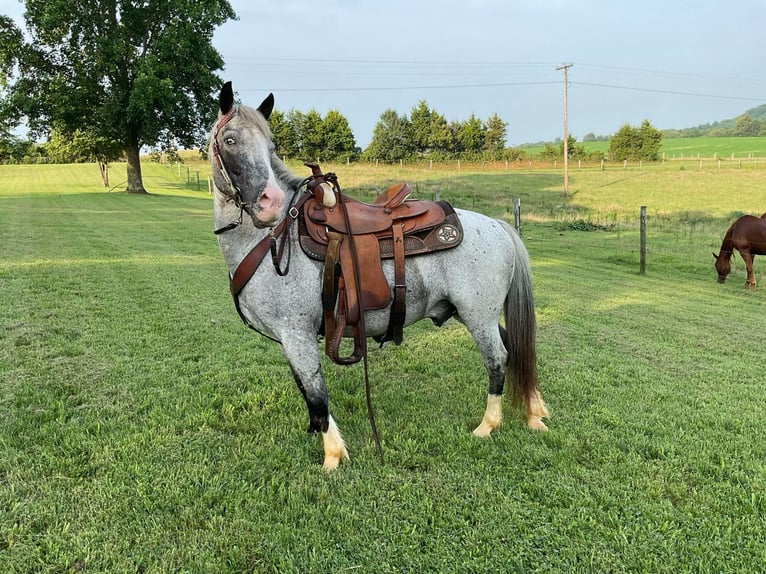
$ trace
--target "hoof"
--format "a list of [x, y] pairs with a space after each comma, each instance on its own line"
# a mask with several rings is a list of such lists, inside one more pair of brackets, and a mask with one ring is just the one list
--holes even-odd
[[485, 438], [490, 436], [492, 432], [502, 424], [503, 417], [502, 412], [502, 396], [489, 394], [487, 400], [487, 406], [482, 420], [479, 426], [473, 431], [473, 435], [478, 437]]
[[329, 424], [328, 431], [322, 433], [324, 452], [324, 461], [322, 466], [325, 471], [332, 471], [336, 469], [342, 460], [348, 460], [349, 456], [345, 442], [334, 420], [329, 416]]
[[485, 422], [483, 422], [471, 433], [475, 436], [481, 438], [487, 438], [491, 436], [491, 432], [496, 428]]
[[322, 468], [327, 472], [331, 472], [337, 469], [342, 459], [349, 459], [347, 454], [344, 456], [326, 456], [323, 463]]
[[548, 428], [545, 424], [540, 417], [529, 417], [527, 422], [527, 426], [529, 430], [539, 431], [543, 432], [548, 430]]

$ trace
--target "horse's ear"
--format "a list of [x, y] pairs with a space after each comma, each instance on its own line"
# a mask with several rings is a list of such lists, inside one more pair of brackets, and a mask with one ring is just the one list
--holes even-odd
[[714, 252], [712, 255], [713, 255], [714, 259], [718, 260], [718, 254], [717, 256]]
[[231, 81], [227, 81], [222, 87], [219, 96], [219, 106], [220, 110], [223, 115], [227, 114], [232, 108], [234, 103], [234, 96]]
[[273, 110], [274, 106], [274, 98], [273, 93], [270, 93], [258, 107], [258, 111], [268, 120]]

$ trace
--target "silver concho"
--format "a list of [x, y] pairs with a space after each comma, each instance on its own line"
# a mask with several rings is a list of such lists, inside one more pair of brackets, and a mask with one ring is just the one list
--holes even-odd
[[437, 236], [439, 240], [443, 243], [447, 244], [455, 242], [458, 238], [458, 231], [455, 226], [448, 224], [443, 224], [437, 232]]

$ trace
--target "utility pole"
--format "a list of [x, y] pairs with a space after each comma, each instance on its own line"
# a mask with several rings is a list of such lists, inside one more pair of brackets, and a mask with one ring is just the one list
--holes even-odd
[[555, 69], [564, 71], [564, 89], [563, 112], [563, 138], [564, 186], [564, 196], [568, 195], [568, 111], [567, 113], [568, 105], [567, 99], [568, 85], [568, 69], [574, 65], [570, 63], [571, 64], [563, 64]]

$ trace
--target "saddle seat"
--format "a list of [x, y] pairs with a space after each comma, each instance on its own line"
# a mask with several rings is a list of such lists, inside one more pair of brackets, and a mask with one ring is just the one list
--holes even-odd
[[[446, 202], [408, 199], [412, 189], [407, 183], [390, 186], [369, 204], [339, 194], [332, 206], [326, 206], [319, 192], [305, 202], [299, 222], [299, 239], [301, 247], [309, 257], [324, 262], [322, 298], [324, 310], [324, 333], [326, 341], [326, 354], [337, 363], [348, 364], [361, 359], [365, 347], [358, 329], [364, 311], [384, 308], [392, 303], [388, 332], [377, 340], [382, 342], [391, 340], [400, 345], [406, 314], [405, 258], [456, 247], [462, 240], [462, 228], [454, 209]], [[344, 358], [339, 356], [340, 341], [346, 328], [351, 328], [355, 341], [353, 355]], [[394, 259], [394, 285], [389, 285], [383, 270], [383, 259]]]

